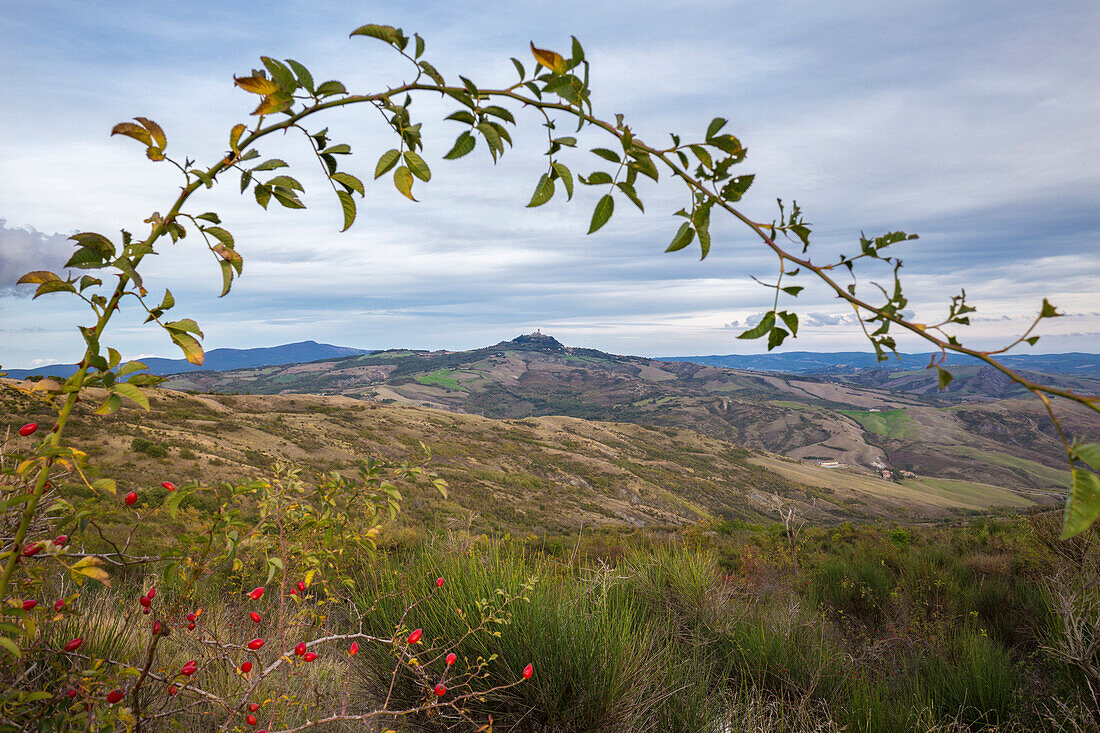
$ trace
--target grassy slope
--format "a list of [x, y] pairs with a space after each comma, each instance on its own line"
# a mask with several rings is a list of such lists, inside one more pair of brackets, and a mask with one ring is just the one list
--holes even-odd
[[[88, 448], [94, 462], [119, 482], [120, 491], [139, 490], [154, 503], [162, 480], [215, 482], [245, 478], [269, 469], [278, 461], [288, 461], [316, 471], [347, 470], [368, 454], [393, 460], [416, 457], [420, 440], [433, 448], [433, 466], [453, 487], [452, 497], [445, 501], [425, 490], [408, 492], [406, 522], [438, 525], [476, 513], [482, 516], [476, 527], [515, 532], [558, 532], [603, 525], [659, 526], [691, 523], [713, 517], [756, 519], [771, 516], [773, 492], [787, 497], [817, 522], [884, 517], [913, 521], [946, 516], [971, 508], [1015, 505], [1006, 492], [993, 488], [973, 499], [943, 498], [934, 491], [898, 496], [896, 485], [852, 473], [861, 490], [836, 485], [836, 474], [764, 456], [750, 460], [750, 450], [687, 429], [589, 421], [559, 416], [503, 420], [330, 396], [300, 395], [267, 396], [191, 395], [161, 389], [153, 392], [151, 413], [127, 407], [108, 419], [81, 413], [73, 425], [73, 443]], [[161, 459], [132, 449], [134, 437], [149, 440], [168, 451]], [[3, 412], [29, 419], [34, 407], [12, 402], [9, 391]]]
[[[749, 372], [612, 355], [588, 349], [544, 348], [510, 342], [465, 352], [388, 352], [263, 370], [184, 375], [170, 387], [261, 393], [298, 392], [333, 393], [502, 418], [566, 415], [585, 419], [687, 428], [734, 443], [802, 459], [836, 459], [844, 463], [869, 467], [877, 463], [940, 478], [967, 481], [976, 478], [989, 484], [1033, 491], [1048, 491], [1064, 487], [1063, 452], [1045, 417], [1024, 400], [952, 405], [935, 396], [918, 397], [877, 388], [803, 377]], [[1069, 415], [1078, 435], [1095, 434], [1100, 428], [1097, 417]]]

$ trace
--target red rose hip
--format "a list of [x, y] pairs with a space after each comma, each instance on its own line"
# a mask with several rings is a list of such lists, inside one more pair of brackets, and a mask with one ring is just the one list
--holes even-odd
[[411, 645], [419, 642], [422, 637], [422, 629], [418, 628], [411, 633], [408, 638], [407, 643]]
[[136, 492], [130, 492], [125, 496], [124, 501], [125, 505], [130, 506], [134, 504], [137, 500], [138, 496]]
[[457, 660], [456, 654], [452, 652], [448, 654], [445, 660], [446, 664], [450, 666], [455, 664]]
[[248, 661], [242, 663], [240, 667], [241, 672], [247, 674], [252, 670], [253, 666], [252, 662]]
[[265, 643], [264, 639], [260, 638], [256, 638], [247, 643], [248, 648], [254, 651], [258, 650], [263, 647]]
[[72, 652], [79, 648], [84, 641], [82, 637], [78, 637], [66, 643], [64, 647], [64, 651], [68, 652]]
[[26, 437], [30, 436], [37, 431], [38, 427], [37, 423], [28, 423], [21, 427], [18, 432], [20, 436]]
[[445, 695], [447, 691], [446, 686], [442, 683], [438, 683], [434, 688], [434, 692], [437, 696], [441, 697]]
[[170, 492], [175, 491], [176, 487], [171, 481], [165, 481], [161, 483], [162, 487]]
[[107, 699], [108, 703], [112, 704], [116, 704], [123, 698], [124, 694], [122, 690], [117, 688], [109, 693], [108, 692]]

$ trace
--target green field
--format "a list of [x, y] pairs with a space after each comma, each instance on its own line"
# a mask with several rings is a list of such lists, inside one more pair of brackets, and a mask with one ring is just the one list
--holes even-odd
[[905, 438], [910, 436], [915, 423], [907, 414], [905, 409], [897, 409], [876, 412], [849, 410], [839, 410], [844, 414], [856, 420], [866, 431], [890, 437]]
[[445, 389], [457, 391], [467, 391], [464, 387], [460, 386], [452, 370], [445, 369], [441, 369], [424, 375], [418, 375], [416, 378], [417, 382], [427, 385], [443, 387]]

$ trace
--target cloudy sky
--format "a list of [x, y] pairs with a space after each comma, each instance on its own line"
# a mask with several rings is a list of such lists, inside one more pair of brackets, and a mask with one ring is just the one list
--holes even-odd
[[[742, 208], [757, 220], [773, 219], [776, 198], [797, 199], [815, 228], [819, 261], [856, 247], [859, 234], [901, 229], [922, 235], [902, 249], [910, 304], [920, 320], [939, 320], [951, 295], [965, 288], [979, 315], [960, 335], [979, 346], [994, 346], [1025, 327], [1046, 295], [1068, 315], [1048, 324], [1036, 351], [1100, 351], [1100, 136], [1100, 6], [1094, 2], [649, 2], [457, 2], [160, 3], [6, 0], [0, 30], [0, 64], [8, 93], [0, 112], [0, 363], [11, 368], [79, 358], [78, 300], [61, 294], [33, 300], [13, 282], [28, 269], [58, 268], [71, 251], [66, 236], [78, 231], [148, 231], [143, 219], [170, 206], [181, 179], [168, 164], [147, 162], [138, 143], [108, 134], [114, 124], [140, 114], [158, 121], [169, 135], [168, 153], [209, 163], [221, 157], [231, 125], [248, 119], [256, 98], [233, 87], [232, 75], [248, 73], [263, 55], [297, 59], [319, 79], [340, 78], [352, 91], [377, 91], [404, 81], [407, 71], [378, 40], [347, 37], [350, 30], [366, 22], [388, 23], [425, 37], [428, 59], [450, 80], [463, 73], [485, 87], [513, 83], [512, 55], [530, 65], [529, 42], [567, 52], [571, 33], [584, 43], [591, 66], [596, 114], [623, 113], [643, 140], [664, 145], [670, 130], [701, 137], [711, 117], [722, 115], [750, 152], [742, 168], [758, 177]], [[412, 105], [423, 121], [433, 180], [417, 186], [418, 204], [407, 201], [384, 178], [368, 187], [356, 227], [341, 235], [339, 210], [299, 138], [264, 140], [261, 152], [288, 160], [306, 187], [307, 211], [262, 210], [230, 179], [192, 199], [194, 212], [218, 210], [245, 258], [245, 276], [229, 296], [219, 300], [220, 275], [210, 255], [190, 237], [149, 261], [145, 284], [154, 292], [171, 288], [179, 317], [192, 316], [205, 328], [207, 348], [265, 346], [307, 339], [359, 347], [472, 348], [541, 328], [566, 343], [646, 356], [751, 352], [763, 347], [734, 337], [770, 305], [769, 293], [749, 278], [773, 273], [774, 258], [732, 221], [715, 221], [713, 254], [700, 263], [697, 249], [662, 254], [678, 224], [670, 215], [684, 204], [681, 191], [666, 183], [642, 188], [645, 216], [620, 199], [613, 221], [593, 236], [584, 236], [597, 191], [525, 210], [544, 163], [540, 119], [520, 111], [514, 146], [495, 167], [483, 146], [461, 161], [440, 160], [461, 127], [441, 119], [455, 107], [424, 97]], [[795, 306], [805, 325], [792, 350], [866, 349], [846, 309], [808, 281]], [[392, 141], [381, 117], [369, 109], [349, 109], [321, 121], [356, 152], [346, 166], [365, 180]], [[177, 354], [165, 335], [124, 314], [107, 340], [128, 356]], [[594, 170], [594, 157], [580, 152], [567, 162], [579, 173]], [[904, 350], [927, 350], [915, 341], [901, 341]]]

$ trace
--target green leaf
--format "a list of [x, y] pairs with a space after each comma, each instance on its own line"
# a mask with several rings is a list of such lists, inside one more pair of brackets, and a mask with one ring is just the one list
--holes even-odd
[[[273, 187], [279, 186], [282, 187], [300, 191], [304, 191], [304, 188], [301, 183], [292, 177], [284, 175], [279, 175], [265, 182], [265, 185]], [[209, 227], [206, 231], [210, 231]]]
[[343, 83], [335, 80], [331, 80], [323, 83], [317, 87], [316, 92], [317, 96], [330, 96], [330, 95], [346, 93], [346, 88]]
[[734, 157], [736, 163], [744, 158], [746, 152], [737, 138], [732, 135], [727, 134], [710, 138], [707, 142], [711, 145]]
[[262, 163], [251, 169], [252, 173], [272, 170], [289, 166], [284, 160], [272, 158]]
[[1090, 444], [1076, 445], [1073, 447], [1073, 451], [1078, 459], [1084, 462], [1095, 470], [1100, 470], [1100, 443], [1088, 443]]
[[110, 391], [130, 400], [142, 407], [145, 411], [149, 411], [150, 407], [147, 397], [138, 387], [128, 382], [120, 382], [111, 386]]
[[257, 184], [254, 189], [255, 198], [258, 204], [265, 209], [267, 208], [271, 195], [271, 189], [265, 185]]
[[314, 82], [311, 74], [303, 65], [296, 61], [288, 58], [285, 63], [293, 70], [297, 77], [299, 84], [312, 94], [315, 92], [314, 87]]
[[790, 330], [792, 336], [796, 336], [798, 328], [798, 319], [797, 314], [785, 311], [781, 311], [777, 314]]
[[121, 398], [116, 394], [110, 394], [100, 407], [93, 411], [93, 414], [100, 415], [109, 415], [116, 411], [121, 405]]
[[42, 283], [36, 290], [33, 296], [33, 299], [45, 294], [56, 292], [77, 292], [76, 288], [70, 283], [58, 280]]
[[732, 179], [722, 188], [721, 195], [726, 201], [733, 202], [739, 201], [752, 184], [754, 178], [754, 174], [746, 174]]
[[477, 121], [473, 114], [467, 110], [458, 110], [444, 118], [447, 120], [457, 121], [471, 126], [475, 125]]
[[377, 163], [375, 173], [375, 179], [380, 177], [394, 167], [400, 159], [401, 155], [400, 151], [396, 149], [391, 149], [382, 154]]
[[351, 227], [355, 220], [356, 216], [356, 205], [350, 193], [343, 191], [338, 191], [337, 194], [341, 204], [344, 217], [344, 228], [340, 231], [346, 231]]
[[481, 122], [475, 128], [481, 132], [489, 148], [495, 162], [497, 155], [503, 153], [503, 143], [499, 134], [493, 125], [487, 122]]
[[287, 66], [275, 59], [265, 56], [260, 56], [261, 60], [273, 78], [279, 85], [282, 91], [289, 94], [293, 93], [297, 88], [298, 84], [296, 79]]
[[573, 177], [570, 169], [563, 164], [558, 162], [553, 162], [553, 169], [561, 180], [567, 193], [567, 200], [571, 200], [573, 194], [574, 186]]
[[789, 286], [781, 288], [783, 292], [795, 297], [805, 288], [802, 286]]
[[320, 151], [321, 154], [333, 155], [338, 154], [344, 155], [351, 154], [351, 147], [347, 144], [336, 144]]
[[700, 145], [690, 145], [689, 147], [704, 167], [709, 169], [713, 169], [713, 161], [708, 151]]
[[1100, 515], [1100, 478], [1095, 474], [1089, 471], [1081, 469], [1073, 469], [1073, 485], [1065, 507], [1063, 526], [1062, 539], [1068, 539], [1086, 530]]
[[404, 153], [404, 161], [412, 173], [414, 175], [421, 180], [426, 182], [430, 180], [431, 174], [429, 167], [420, 155], [410, 150]]
[[436, 68], [426, 61], [420, 61], [419, 66], [438, 86], [445, 86], [445, 82], [444, 77], [440, 74]]
[[234, 240], [231, 234], [226, 230], [220, 227], [215, 226], [211, 226], [204, 229], [205, 232], [213, 236], [219, 241], [229, 247], [234, 246]]
[[785, 339], [789, 335], [787, 331], [780, 327], [776, 326], [768, 333], [768, 344], [767, 348], [769, 351], [782, 344]]
[[365, 195], [365, 191], [364, 184], [356, 177], [350, 174], [342, 172], [332, 174], [331, 179], [342, 185], [350, 191], [358, 192], [361, 196]]
[[1051, 305], [1048, 300], [1044, 298], [1041, 311], [1040, 318], [1049, 318], [1062, 316], [1063, 314], [1057, 312], [1055, 306]]
[[17, 643], [8, 637], [0, 637], [0, 647], [2, 647], [11, 655], [17, 659], [21, 657], [21, 651]]
[[611, 150], [604, 148], [591, 149], [591, 152], [602, 158], [615, 163], [620, 163], [621, 160], [618, 154]]
[[938, 390], [944, 390], [948, 386], [953, 379], [953, 375], [942, 367], [936, 366], [937, 372]]
[[689, 223], [684, 223], [680, 227], [669, 246], [666, 248], [665, 252], [673, 252], [681, 250], [685, 248], [693, 241], [695, 234], [694, 230]]
[[411, 192], [413, 181], [413, 177], [411, 172], [407, 166], [400, 166], [395, 170], [393, 179], [395, 187], [400, 192], [412, 201], [416, 201]]
[[305, 205], [300, 201], [291, 189], [280, 187], [271, 188], [271, 193], [280, 204], [286, 208], [295, 209], [304, 209]]
[[634, 156], [634, 166], [639, 172], [655, 181], [659, 181], [659, 172], [648, 153], [640, 155]]
[[592, 234], [604, 226], [611, 217], [614, 209], [614, 200], [610, 194], [605, 194], [598, 202], [594, 210], [589, 229], [587, 234]]
[[612, 177], [607, 172], [601, 171], [595, 171], [587, 177], [587, 179], [582, 176], [580, 177], [580, 181], [586, 185], [594, 185], [609, 184], [613, 182]]
[[629, 183], [620, 181], [622, 182], [617, 183], [617, 187], [640, 210], [644, 213], [644, 205], [637, 195], [633, 186]]
[[530, 201], [527, 205], [527, 208], [532, 208], [540, 206], [550, 201], [554, 193], [555, 188], [553, 180], [546, 174], [542, 174], [537, 184], [536, 188]]
[[1034, 346], [1041, 338], [1037, 336], [1033, 336], [1024, 339], [1029, 345]]
[[118, 371], [117, 374], [120, 378], [138, 371], [144, 370], [148, 368], [143, 362], [132, 360], [123, 365]]
[[400, 36], [398, 29], [387, 25], [368, 24], [359, 27], [350, 34], [350, 38], [358, 35], [376, 38], [392, 45], [398, 44]]
[[775, 312], [767, 312], [759, 324], [752, 328], [738, 335], [737, 339], [755, 339], [763, 336], [771, 331], [775, 324]]
[[170, 516], [176, 518], [179, 507], [182, 502], [190, 493], [178, 489], [177, 491], [169, 493], [165, 501], [164, 506]]
[[476, 139], [469, 131], [465, 131], [456, 138], [453, 148], [444, 156], [444, 159], [456, 159], [464, 156], [473, 151], [476, 145]]
[[497, 117], [514, 125], [516, 122], [514, 117], [510, 111], [505, 108], [495, 105], [490, 105], [482, 108], [483, 113]]
[[708, 127], [705, 138], [709, 141], [712, 138], [727, 124], [728, 120], [720, 117], [715, 117]]

